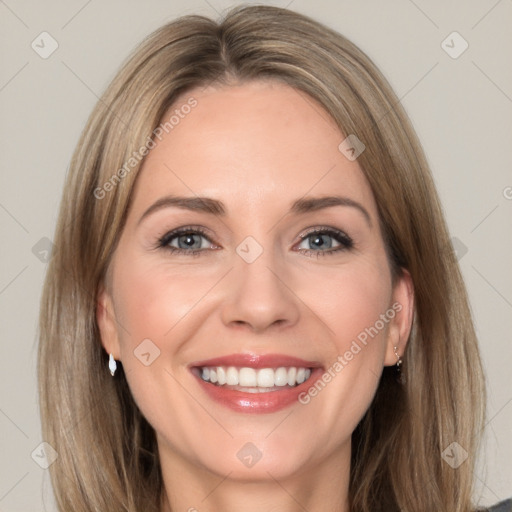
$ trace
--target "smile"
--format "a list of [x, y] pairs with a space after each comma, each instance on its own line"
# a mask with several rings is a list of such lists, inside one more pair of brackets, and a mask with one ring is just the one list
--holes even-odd
[[190, 368], [200, 387], [209, 399], [237, 412], [250, 413], [273, 413], [298, 402], [298, 395], [309, 386], [309, 381], [320, 376], [323, 372], [322, 365], [315, 361], [308, 361], [290, 356], [274, 354], [261, 355], [249, 354], [234, 354], [232, 355], [193, 363]]
[[249, 367], [243, 367], [239, 368], [231, 366], [230, 367], [219, 366], [215, 367], [201, 367], [201, 377], [205, 382], [209, 382], [218, 386], [224, 386], [241, 391], [253, 393], [261, 392], [278, 391], [284, 387], [293, 388], [307, 380], [311, 375], [311, 369], [303, 367], [294, 367], [264, 368], [256, 369]]

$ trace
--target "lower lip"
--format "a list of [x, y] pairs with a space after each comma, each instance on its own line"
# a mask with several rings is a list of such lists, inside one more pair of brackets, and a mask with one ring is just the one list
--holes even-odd
[[311, 385], [324, 371], [320, 368], [313, 368], [310, 376], [304, 383], [292, 388], [284, 388], [280, 390], [268, 392], [251, 393], [235, 390], [212, 384], [203, 380], [199, 375], [194, 374], [201, 386], [209, 397], [215, 401], [237, 412], [252, 413], [270, 413], [278, 411], [290, 406], [294, 403], [298, 403], [298, 398], [299, 394], [308, 389]]

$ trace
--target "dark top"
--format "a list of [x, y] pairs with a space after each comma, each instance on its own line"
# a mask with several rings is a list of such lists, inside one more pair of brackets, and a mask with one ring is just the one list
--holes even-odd
[[500, 502], [489, 509], [489, 512], [512, 512], [512, 499], [511, 499]]

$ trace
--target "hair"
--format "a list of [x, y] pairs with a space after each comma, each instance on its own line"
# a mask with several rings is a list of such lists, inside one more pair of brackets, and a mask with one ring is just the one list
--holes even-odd
[[[230, 10], [219, 22], [197, 15], [187, 15], [164, 25], [146, 38], [121, 68], [93, 110], [75, 150], [66, 180], [54, 239], [55, 250], [48, 267], [41, 303], [38, 377], [43, 437], [59, 454], [49, 471], [59, 511], [158, 511], [163, 487], [155, 433], [133, 400], [122, 367], [113, 379], [110, 375], [95, 316], [98, 288], [105, 282], [110, 261], [125, 222], [134, 184], [143, 159], [128, 168], [124, 164], [140, 149], [155, 139], [153, 133], [177, 98], [196, 87], [213, 84], [223, 86], [255, 80], [273, 80], [284, 83], [318, 101], [346, 136], [354, 133], [367, 147], [357, 160], [373, 191], [394, 277], [406, 269], [412, 277], [415, 294], [414, 318], [402, 368], [406, 383], [398, 382], [393, 368], [385, 368], [372, 403], [353, 434], [349, 495], [351, 512], [438, 511], [465, 512], [472, 510], [473, 471], [484, 418], [484, 380], [468, 299], [427, 161], [406, 113], [383, 75], [365, 54], [341, 34], [305, 16], [279, 7], [241, 5]], [[455, 441], [468, 453], [468, 459], [455, 470], [443, 460], [441, 453]]]

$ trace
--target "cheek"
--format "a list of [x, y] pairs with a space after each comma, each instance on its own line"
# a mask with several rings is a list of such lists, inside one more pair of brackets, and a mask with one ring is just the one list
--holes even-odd
[[391, 278], [385, 261], [374, 265], [366, 259], [332, 275], [324, 288], [324, 293], [316, 293], [313, 297], [313, 304], [317, 305], [315, 310], [330, 329], [330, 344], [325, 374], [313, 384], [302, 398], [302, 402], [308, 410], [310, 414], [326, 425], [335, 425], [339, 436], [329, 441], [329, 450], [341, 439], [349, 437], [368, 408], [376, 391], [383, 366], [389, 322], [391, 317], [386, 317], [386, 313], [391, 305], [392, 291]]
[[336, 334], [336, 348], [337, 354], [343, 357], [344, 370], [350, 378], [356, 379], [362, 392], [365, 388], [369, 393], [375, 383], [375, 376], [380, 375], [384, 361], [389, 320], [385, 315], [391, 305], [392, 291], [391, 278], [386, 265], [362, 265], [361, 268], [353, 267], [339, 284], [341, 291], [338, 302], [338, 314], [334, 322]]
[[194, 307], [212, 286], [211, 280], [199, 273], [175, 271], [169, 268], [168, 262], [149, 264], [147, 260], [135, 256], [118, 262], [115, 268], [114, 280], [116, 315], [119, 321], [119, 332], [122, 365], [133, 397], [143, 414], [152, 425], [182, 433], [182, 422], [178, 416], [169, 414], [168, 410], [187, 410], [187, 403], [191, 398], [186, 392], [182, 392], [175, 379], [180, 380], [182, 376], [177, 369], [183, 358], [180, 353], [181, 347], [190, 337], [201, 323], [194, 317]]
[[132, 345], [140, 343], [142, 339], [147, 338], [154, 340], [157, 345], [163, 349], [163, 339], [169, 345], [170, 334], [174, 327], [191, 312], [194, 306], [202, 296], [206, 294], [211, 285], [208, 280], [203, 278], [197, 273], [170, 270], [165, 264], [147, 265], [133, 257], [129, 266], [118, 265], [115, 303], [116, 301], [116, 315], [129, 334], [123, 336], [123, 341], [133, 349]]
[[[387, 324], [379, 320], [389, 307], [392, 294], [391, 276], [385, 261], [372, 261], [362, 258], [333, 272], [332, 269], [323, 275], [317, 275], [315, 280], [310, 280], [303, 292], [304, 296], [309, 297], [309, 304], [329, 328], [330, 338], [337, 354], [342, 354], [349, 349], [352, 341], [359, 339], [364, 341], [365, 335], [369, 336], [368, 331], [375, 332], [372, 328], [376, 324], [380, 335], [373, 335], [370, 339], [384, 339], [387, 331]], [[368, 343], [368, 349], [372, 352], [372, 347]], [[371, 345], [379, 345], [378, 341]]]

